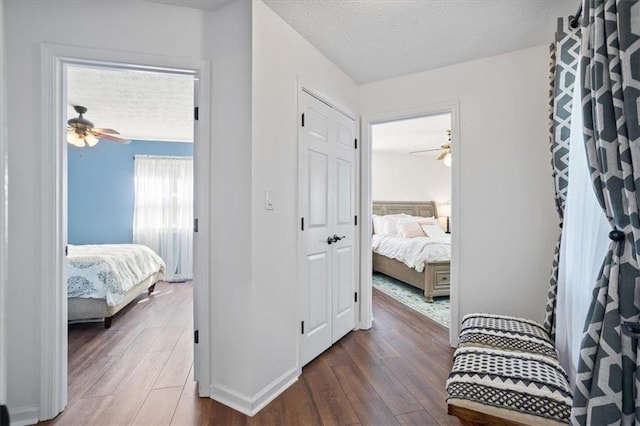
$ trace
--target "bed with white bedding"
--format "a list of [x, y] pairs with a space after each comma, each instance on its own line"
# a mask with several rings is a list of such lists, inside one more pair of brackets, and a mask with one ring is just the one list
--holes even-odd
[[[374, 232], [372, 236], [373, 262], [373, 271], [382, 273], [424, 290], [425, 300], [432, 303], [434, 297], [450, 295], [450, 273], [451, 243], [450, 234], [446, 234], [440, 229], [437, 217], [437, 208], [435, 202], [381, 202], [373, 201], [374, 221]], [[395, 217], [396, 221], [377, 222], [378, 218], [385, 217]], [[416, 228], [416, 224], [409, 224], [419, 231], [411, 233], [412, 228], [405, 225], [410, 222], [419, 222], [420, 226]], [[428, 234], [422, 231], [421, 227], [431, 228], [434, 232]], [[397, 233], [397, 228], [407, 232]]]
[[451, 240], [450, 235], [431, 238], [426, 236], [422, 237], [407, 238], [397, 235], [378, 235], [374, 234], [372, 237], [372, 247], [374, 252], [387, 257], [398, 260], [403, 263], [408, 267], [414, 269], [418, 272], [422, 272], [425, 268], [426, 264], [438, 262], [449, 262], [451, 257]]
[[155, 285], [165, 268], [165, 263], [158, 255], [146, 246], [131, 244], [114, 244], [112, 245], [69, 245], [65, 268], [68, 294], [68, 317], [69, 321], [101, 318], [105, 319], [105, 328], [110, 327], [113, 316], [144, 291], [153, 292]]

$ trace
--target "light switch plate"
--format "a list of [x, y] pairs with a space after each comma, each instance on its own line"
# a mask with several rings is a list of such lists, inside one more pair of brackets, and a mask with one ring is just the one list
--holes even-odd
[[273, 199], [273, 192], [274, 191], [266, 189], [268, 190], [265, 190], [265, 210], [274, 210]]

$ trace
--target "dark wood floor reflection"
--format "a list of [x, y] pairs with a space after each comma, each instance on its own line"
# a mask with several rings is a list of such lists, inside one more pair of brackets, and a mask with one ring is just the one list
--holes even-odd
[[111, 329], [104, 329], [101, 323], [79, 324], [69, 326], [69, 401], [66, 410], [55, 419], [44, 424], [67, 425], [128, 424], [151, 425], [186, 425], [205, 424], [228, 425], [386, 425], [398, 424], [415, 425], [460, 424], [456, 419], [446, 414], [444, 385], [450, 368], [453, 351], [448, 344], [448, 333], [446, 329], [374, 289], [374, 326], [371, 330], [352, 332], [304, 368], [299, 380], [255, 416], [250, 418], [208, 398], [198, 398], [192, 376], [192, 290], [190, 284], [159, 283], [152, 296], [142, 295], [115, 318]]

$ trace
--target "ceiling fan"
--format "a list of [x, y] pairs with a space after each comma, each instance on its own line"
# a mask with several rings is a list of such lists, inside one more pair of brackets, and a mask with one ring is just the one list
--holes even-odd
[[447, 130], [448, 141], [442, 144], [441, 144], [440, 148], [429, 149], [425, 150], [411, 151], [410, 154], [413, 154], [426, 152], [441, 151], [437, 158], [437, 160], [442, 160], [447, 167], [451, 167], [452, 160], [451, 159], [451, 130]]
[[86, 146], [91, 147], [95, 146], [100, 139], [104, 139], [109, 140], [123, 144], [129, 144], [130, 140], [115, 136], [120, 134], [116, 130], [104, 128], [95, 128], [92, 122], [82, 116], [88, 111], [85, 106], [72, 106], [79, 116], [68, 120], [67, 138], [67, 142], [72, 145], [81, 148]]

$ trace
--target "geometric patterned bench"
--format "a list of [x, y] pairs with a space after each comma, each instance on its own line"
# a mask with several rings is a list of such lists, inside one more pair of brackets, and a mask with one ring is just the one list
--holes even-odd
[[527, 319], [497, 315], [481, 314], [471, 314], [464, 316], [459, 337], [459, 346], [477, 346], [528, 353], [535, 353], [548, 356], [554, 359], [558, 357], [554, 343], [544, 328], [537, 323]]
[[473, 314], [464, 317], [460, 337], [460, 345], [454, 355], [453, 367], [446, 385], [448, 396], [447, 400], [449, 413], [458, 417], [466, 424], [566, 424], [569, 420], [572, 397], [566, 374], [558, 362], [556, 352], [547, 333], [537, 323], [524, 319], [484, 314]]

